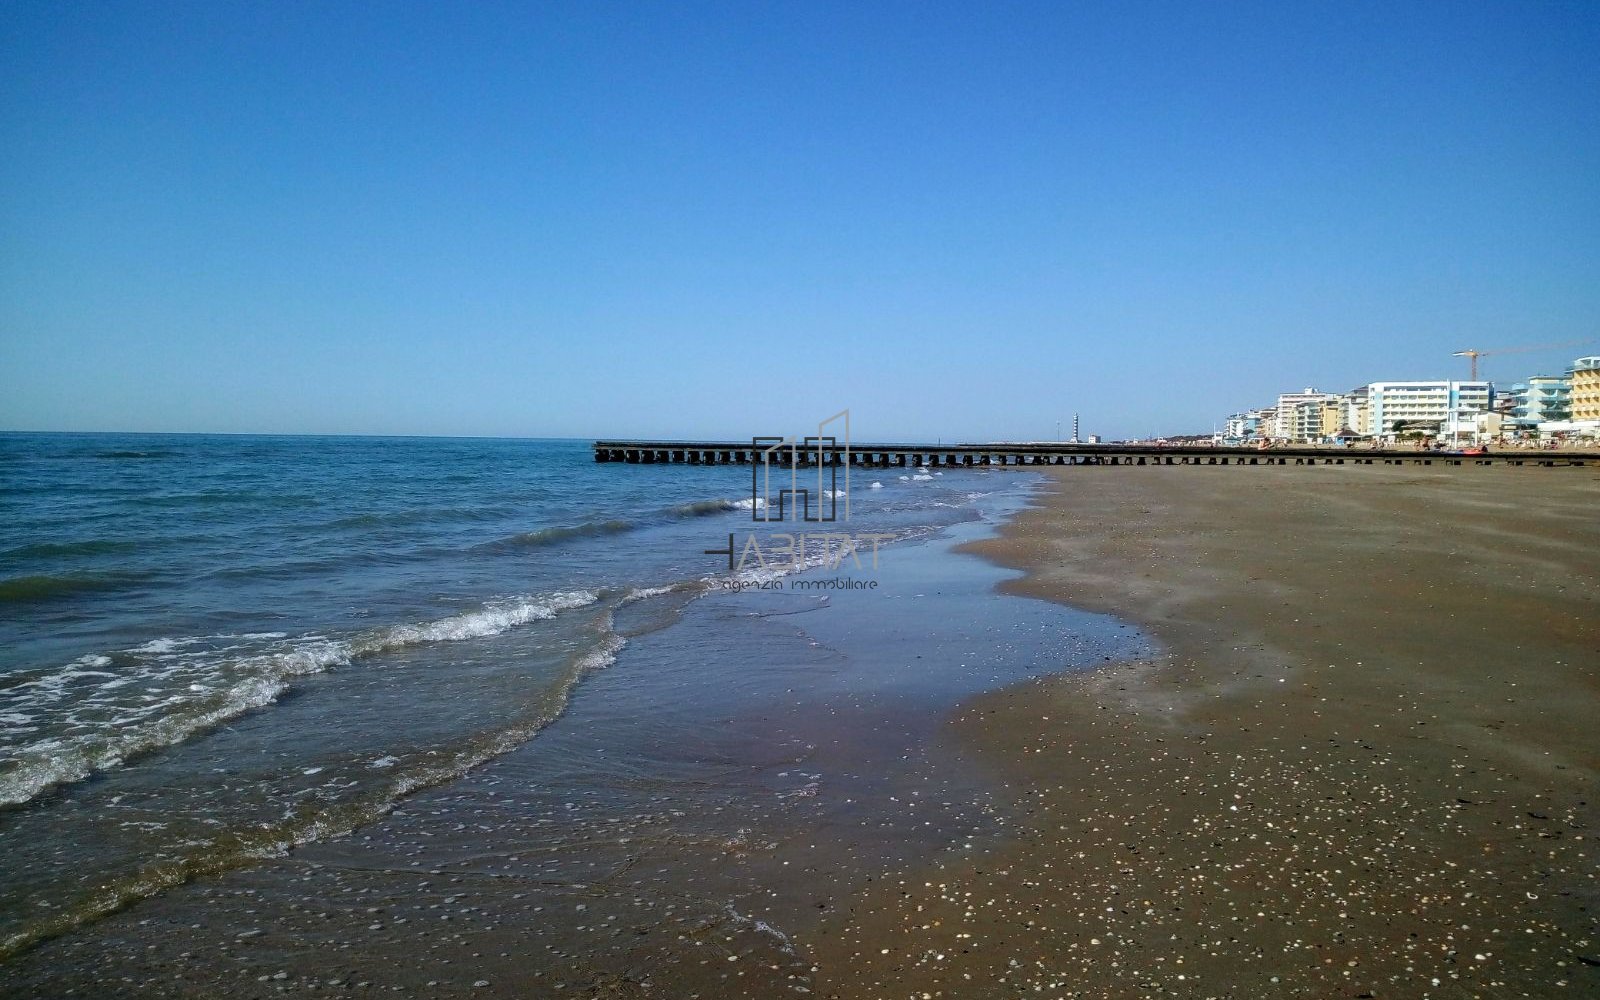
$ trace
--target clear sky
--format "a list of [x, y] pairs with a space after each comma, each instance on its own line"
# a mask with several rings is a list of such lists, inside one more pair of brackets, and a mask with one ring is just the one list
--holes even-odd
[[1484, 375], [1509, 382], [1600, 351], [1600, 7], [1593, 3], [881, 3], [875, 2], [171, 3], [8, 0], [0, 6], [0, 428], [573, 436], [740, 436], [797, 432], [848, 406], [857, 439], [1047, 438], [1081, 412], [1084, 431], [1115, 436], [1207, 431], [1225, 414], [1307, 386], [1338, 391], [1379, 379], [1466, 377], [1453, 351], [1583, 341], [1582, 346], [1482, 359]]

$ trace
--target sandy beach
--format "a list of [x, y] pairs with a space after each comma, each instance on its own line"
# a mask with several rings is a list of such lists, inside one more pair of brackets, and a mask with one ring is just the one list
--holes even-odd
[[[1000, 529], [958, 525], [943, 542], [886, 555], [882, 589], [858, 601], [724, 593], [676, 610], [647, 607], [617, 620], [630, 645], [538, 738], [453, 782], [417, 794], [376, 823], [235, 871], [193, 879], [8, 961], [0, 996], [255, 996], [314, 995], [736, 997], [1538, 997], [1600, 994], [1592, 804], [1600, 761], [1600, 529], [1597, 469], [1337, 467], [1064, 468]], [[237, 729], [241, 740], [272, 719], [258, 714]]]
[[951, 722], [950, 740], [993, 768], [1016, 808], [1017, 838], [1007, 848], [978, 858], [955, 858], [862, 895], [813, 942], [825, 996], [1346, 997], [1593, 996], [1600, 992], [1594, 824], [1600, 699], [1600, 479], [1593, 470], [1424, 470], [1383, 468], [1070, 470], [1060, 475], [1045, 502], [975, 549], [1028, 574], [1007, 589], [1133, 619], [1163, 643], [1165, 656], [1029, 683], [976, 699]]

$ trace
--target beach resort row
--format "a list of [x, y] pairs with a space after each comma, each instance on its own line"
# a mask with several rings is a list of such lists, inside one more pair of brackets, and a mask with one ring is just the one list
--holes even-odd
[[1230, 414], [1214, 438], [1218, 444], [1238, 445], [1264, 441], [1326, 443], [1372, 440], [1391, 444], [1407, 439], [1433, 439], [1456, 443], [1484, 443], [1528, 440], [1592, 442], [1600, 437], [1600, 355], [1577, 358], [1569, 369], [1560, 375], [1536, 375], [1502, 388], [1493, 381], [1420, 380], [1371, 382], [1342, 393], [1321, 392], [1313, 388], [1280, 394], [1273, 404]]

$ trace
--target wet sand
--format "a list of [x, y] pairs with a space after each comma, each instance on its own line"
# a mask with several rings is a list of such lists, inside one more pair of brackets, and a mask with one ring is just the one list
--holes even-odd
[[856, 896], [808, 942], [822, 996], [1323, 997], [1600, 996], [1600, 901], [1594, 825], [1600, 750], [1600, 476], [1592, 469], [1219, 468], [1062, 470], [1046, 502], [973, 550], [1028, 574], [1004, 588], [1139, 622], [1166, 647], [1156, 659], [1026, 683], [970, 701], [950, 724], [950, 743], [992, 768], [1014, 813], [1014, 841], [977, 857], [956, 855]]

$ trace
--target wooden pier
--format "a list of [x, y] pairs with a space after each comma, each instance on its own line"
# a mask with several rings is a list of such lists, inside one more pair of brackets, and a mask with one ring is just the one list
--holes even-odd
[[1600, 466], [1600, 452], [1515, 450], [1495, 451], [1479, 455], [1400, 449], [1277, 447], [1271, 449], [1130, 444], [1009, 443], [939, 445], [887, 444], [798, 443], [772, 446], [743, 442], [705, 442], [600, 440], [593, 444], [595, 462], [641, 464], [737, 465], [760, 464], [765, 453], [772, 465], [810, 467], [817, 464], [863, 468], [974, 467], [1091, 465], [1098, 466], [1191, 466], [1195, 465], [1252, 466], [1323, 465], [1524, 466], [1547, 467]]

